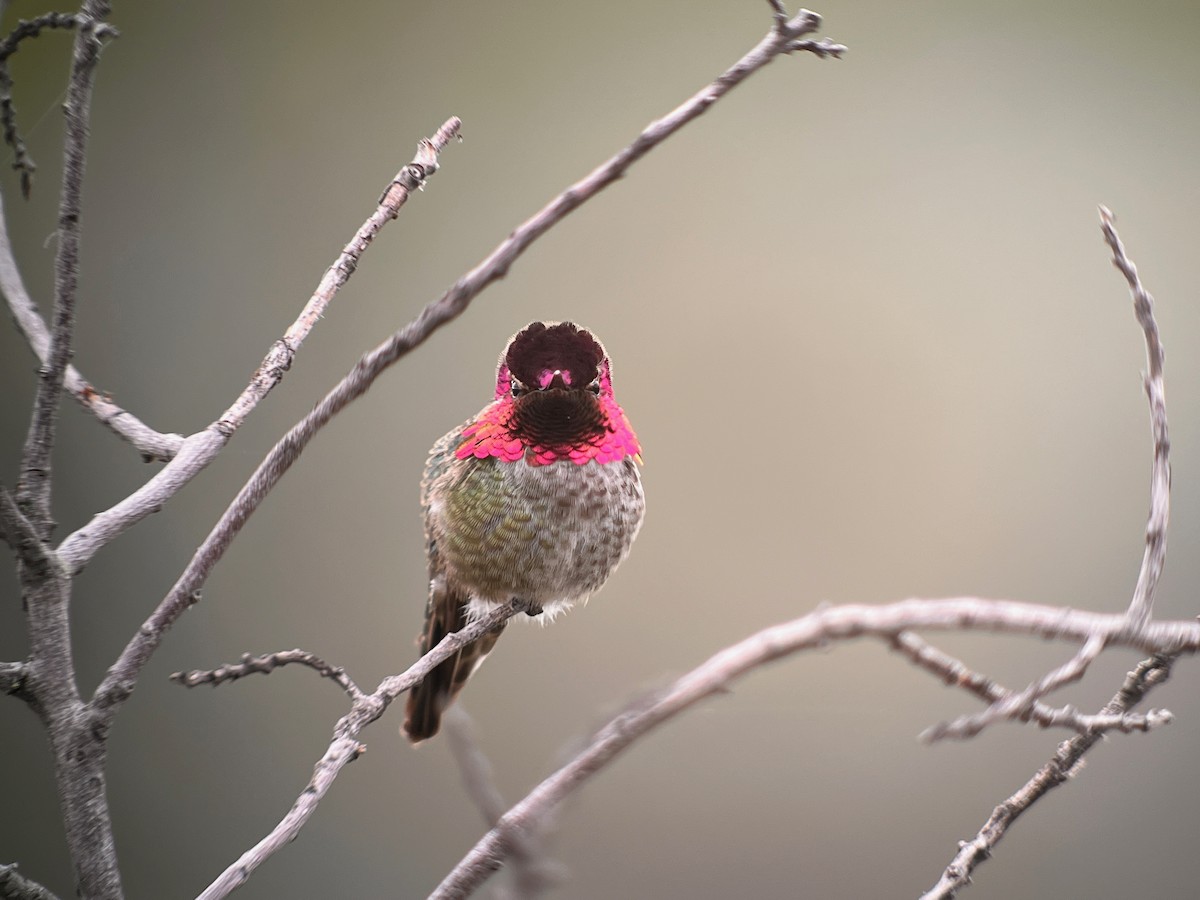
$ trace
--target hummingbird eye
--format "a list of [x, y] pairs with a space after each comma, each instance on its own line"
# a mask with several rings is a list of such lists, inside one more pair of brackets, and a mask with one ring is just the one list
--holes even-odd
[[587, 386], [587, 390], [596, 395], [600, 395], [600, 383], [598, 377]]
[[524, 385], [514, 377], [511, 377], [510, 392], [512, 397], [516, 398], [525, 393], [526, 389]]

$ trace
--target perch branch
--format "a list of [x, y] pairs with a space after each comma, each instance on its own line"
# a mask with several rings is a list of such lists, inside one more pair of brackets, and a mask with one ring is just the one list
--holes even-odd
[[[1008, 828], [1035, 802], [1051, 790], [1066, 782], [1074, 773], [1086, 754], [1103, 736], [1098, 730], [1076, 736], [1060, 744], [1056, 753], [1024, 786], [995, 808], [987, 821], [972, 840], [960, 842], [959, 851], [944, 871], [937, 884], [922, 896], [922, 900], [948, 900], [969, 883], [971, 874], [980, 863], [990, 857], [992, 849], [1002, 839]], [[1156, 654], [1143, 661], [1127, 675], [1122, 687], [1101, 712], [1102, 716], [1121, 716], [1142, 700], [1152, 688], [1168, 679], [1175, 656]]]
[[[767, 628], [720, 652], [658, 694], [629, 706], [600, 730], [585, 749], [509, 810], [460, 862], [430, 896], [442, 900], [467, 896], [504, 862], [517, 835], [528, 832], [545, 814], [609, 763], [640, 736], [711, 695], [727, 692], [729, 682], [764, 664], [796, 652], [822, 646], [832, 641], [871, 636], [887, 639], [903, 630], [957, 629], [1002, 631], [1084, 642], [1099, 634], [1110, 645], [1133, 646], [1150, 652], [1193, 653], [1200, 648], [1200, 624], [1193, 622], [1148, 622], [1139, 630], [1130, 629], [1125, 615], [1104, 614], [1009, 601], [988, 600], [970, 597], [939, 600], [906, 600], [880, 606], [852, 605], [825, 607], [793, 621]], [[1105, 710], [1117, 714], [1125, 709]]]
[[58, 900], [57, 896], [39, 884], [17, 873], [17, 864], [0, 864], [0, 898], [7, 900]]
[[[536, 239], [608, 185], [620, 178], [634, 162], [702, 113], [744, 79], [787, 50], [787, 43], [817, 29], [821, 18], [814, 13], [802, 10], [782, 28], [777, 25], [755, 48], [704, 89], [663, 118], [651, 122], [631, 144], [581, 180], [573, 184], [523, 224], [438, 299], [428, 304], [414, 320], [360, 359], [353, 369], [299, 422], [270, 451], [198, 549], [182, 575], [126, 647], [97, 690], [96, 699], [101, 708], [109, 708], [124, 701], [132, 691], [138, 674], [172, 624], [200, 598], [199, 590], [241, 527], [321, 428], [350, 403], [366, 392], [383, 371], [426, 340], [434, 331], [461, 314], [484, 288], [507, 273], [510, 266]], [[75, 537], [94, 528], [98, 520], [124, 506], [141, 506], [148, 485], [111, 510], [98, 516], [91, 525], [64, 541], [59, 553], [72, 568], [91, 555], [80, 546], [93, 540]], [[163, 477], [179, 458], [160, 472]]]
[[213, 670], [197, 670], [173, 673], [169, 679], [187, 687], [193, 687], [203, 684], [215, 686], [257, 673], [269, 674], [277, 668], [290, 664], [300, 664], [310, 668], [339, 685], [353, 701], [361, 698], [362, 692], [342, 667], [332, 666], [316, 655], [299, 649], [295, 649], [259, 656], [243, 655], [241, 663], [227, 664]]
[[[96, 390], [73, 365], [68, 365], [63, 383], [71, 396], [114, 433], [134, 446], [146, 460], [168, 460], [176, 454], [183, 441], [180, 435], [159, 433], [113, 402], [110, 397]], [[40, 363], [45, 364], [49, 356], [50, 334], [35, 304], [25, 288], [11, 248], [2, 201], [0, 196], [0, 287], [18, 330], [23, 334]]]
[[[959, 660], [945, 653], [911, 632], [904, 631], [891, 637], [889, 645], [919, 667], [927, 670], [950, 686], [959, 687], [991, 704], [1011, 696], [1012, 692], [997, 684], [994, 680], [972, 670]], [[1144, 732], [1171, 722], [1174, 716], [1167, 710], [1152, 710], [1144, 715], [1125, 713], [1113, 715], [1083, 715], [1071, 707], [1054, 708], [1035, 700], [1029, 709], [1029, 717], [1043, 728], [1066, 727], [1081, 733], [1092, 731]], [[921, 739], [929, 740], [924, 733]]]
[[1154, 300], [1142, 284], [1135, 265], [1128, 257], [1115, 226], [1115, 217], [1109, 209], [1100, 205], [1099, 210], [1103, 235], [1112, 252], [1114, 265], [1124, 276], [1130, 288], [1137, 320], [1143, 331], [1147, 356], [1147, 370], [1144, 376], [1144, 385], [1150, 408], [1153, 443], [1153, 455], [1151, 489], [1151, 506], [1146, 529], [1144, 557], [1128, 611], [1131, 622], [1136, 625], [1148, 620], [1152, 613], [1155, 590], [1164, 565], [1169, 514], [1170, 474], [1169, 455], [1170, 445], [1166, 409], [1163, 370], [1164, 353], [1154, 313]]
[[315, 766], [312, 778], [288, 812], [272, 831], [230, 866], [199, 896], [198, 900], [216, 900], [224, 897], [243, 884], [264, 861], [296, 837], [343, 768], [367, 749], [356, 739], [362, 729], [379, 718], [396, 698], [426, 677], [436, 665], [464, 646], [505, 622], [508, 618], [525, 608], [519, 602], [495, 607], [486, 615], [457, 632], [449, 634], [403, 673], [385, 678], [373, 693], [356, 697], [350, 712], [339, 720], [333, 731], [333, 738], [326, 752]]
[[235, 431], [260, 402], [284, 376], [301, 344], [341, 287], [349, 280], [361, 257], [382, 227], [396, 216], [409, 195], [438, 169], [438, 153], [457, 135], [462, 121], [452, 116], [431, 139], [421, 140], [414, 160], [400, 170], [389, 185], [376, 208], [326, 272], [315, 291], [295, 321], [272, 346], [244, 390], [224, 414], [205, 429], [184, 439], [173, 459], [139, 489], [109, 509], [96, 515], [91, 521], [62, 541], [59, 555], [72, 573], [78, 572], [97, 551], [129, 527], [159, 509], [218, 455]]

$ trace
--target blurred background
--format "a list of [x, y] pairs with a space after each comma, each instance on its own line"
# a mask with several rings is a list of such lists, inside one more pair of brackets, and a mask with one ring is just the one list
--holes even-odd
[[[187, 692], [167, 675], [299, 645], [345, 667], [366, 689], [412, 662], [426, 593], [417, 486], [428, 446], [492, 398], [495, 359], [509, 335], [534, 318], [573, 319], [594, 328], [614, 357], [616, 390], [644, 445], [647, 521], [632, 555], [598, 597], [547, 629], [514, 625], [463, 697], [506, 799], [515, 803], [612, 711], [757, 629], [832, 604], [969, 593], [1117, 612], [1127, 604], [1141, 558], [1151, 459], [1141, 334], [1097, 226], [1096, 204], [1109, 205], [1152, 293], [1165, 339], [1174, 473], [1170, 550], [1156, 614], [1187, 619], [1200, 611], [1200, 273], [1195, 244], [1200, 211], [1200, 5], [1188, 2], [826, 2], [824, 33], [851, 48], [843, 61], [784, 57], [760, 72], [539, 242], [463, 316], [398, 365], [320, 435], [255, 516], [152, 661], [112, 735], [108, 793], [129, 897], [191, 897], [275, 824], [306, 784], [346, 703], [340, 691], [303, 669]], [[490, 4], [463, 2], [209, 3], [117, 3], [97, 80], [84, 207], [84, 249], [75, 360], [85, 377], [159, 430], [193, 433], [224, 411], [420, 139], [457, 114], [466, 140], [445, 150], [442, 170], [383, 233], [300, 352], [295, 366], [213, 465], [166, 507], [98, 555], [75, 582], [73, 617], [80, 686], [89, 693], [266, 451], [360, 356], [414, 316], [532, 212], [737, 60], [771, 25], [762, 0]], [[934, 882], [957, 848], [1066, 736], [1004, 725], [966, 744], [920, 745], [921, 729], [979, 706], [870, 641], [798, 656], [755, 674], [639, 743], [569, 803], [551, 848], [570, 873], [558, 897], [914, 896]], [[1149, 735], [1117, 736], [1093, 751], [1083, 772], [1018, 823], [977, 876], [969, 897], [1186, 895], [1194, 882], [1200, 673], [1186, 660], [1151, 703], [1175, 711], [1177, 723]], [[344, 772], [298, 840], [267, 863], [237, 896], [423, 897], [485, 830], [441, 739], [414, 750], [398, 737], [396, 708], [363, 735], [370, 752]], [[22, 201], [8, 168], [0, 181], [24, 279], [45, 310], [50, 301], [68, 35], [46, 33], [12, 60], [20, 127], [40, 168], [32, 201]], [[66, 896], [72, 884], [42, 727], [22, 704], [0, 701], [0, 858]], [[64, 535], [141, 484], [155, 468], [67, 401], [55, 461], [55, 511]], [[34, 383], [34, 358], [12, 327], [0, 328], [0, 478], [14, 484]], [[1075, 648], [1008, 637], [951, 635], [935, 641], [1010, 686], [1024, 686]], [[1056, 700], [1093, 710], [1110, 697], [1137, 655], [1113, 650]], [[14, 575], [0, 580], [0, 660], [27, 652]], [[4, 29], [46, 8], [21, 0], [9, 4]]]

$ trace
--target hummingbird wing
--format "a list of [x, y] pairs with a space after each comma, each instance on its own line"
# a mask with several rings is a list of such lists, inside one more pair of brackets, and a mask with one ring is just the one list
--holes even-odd
[[[498, 628], [464, 647], [434, 668], [428, 676], [411, 690], [407, 702], [404, 730], [410, 741], [416, 743], [433, 736], [439, 729], [441, 714], [459, 693], [470, 676], [494, 646], [504, 628], [502, 623]], [[427, 605], [425, 628], [419, 639], [420, 655], [425, 655], [448, 634], [460, 630], [467, 622], [468, 596], [447, 586], [444, 576], [435, 575], [431, 580], [430, 598]]]
[[[456, 462], [454, 451], [462, 439], [465, 424], [443, 436], [434, 446], [427, 461], [421, 487], [421, 502], [425, 517], [425, 534], [430, 590], [426, 607], [425, 626], [418, 641], [420, 655], [424, 656], [448, 634], [458, 631], [467, 623], [469, 595], [449, 581], [438, 546], [435, 518], [439, 515], [433, 497], [445, 488], [446, 481], [453, 477], [452, 468]], [[458, 694], [470, 676], [494, 646], [504, 628], [502, 624], [478, 640], [464, 647], [434, 668], [424, 680], [411, 689], [407, 702], [404, 731], [414, 744], [433, 736], [438, 730], [442, 713]]]

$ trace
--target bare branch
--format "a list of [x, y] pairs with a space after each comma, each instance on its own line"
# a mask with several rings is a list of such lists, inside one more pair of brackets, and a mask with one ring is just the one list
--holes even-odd
[[39, 884], [17, 873], [17, 864], [0, 864], [0, 898], [7, 900], [58, 900], [57, 896]]
[[800, 52], [809, 52], [823, 59], [830, 58], [841, 58], [849, 49], [844, 45], [826, 38], [817, 40], [808, 39], [793, 41], [786, 47], [785, 52], [789, 53]]
[[45, 544], [33, 525], [20, 510], [11, 494], [4, 485], [0, 485], [0, 538], [10, 545], [21, 562], [39, 575], [48, 571], [57, 564], [53, 553]]
[[362, 696], [362, 692], [342, 667], [332, 666], [316, 655], [299, 649], [294, 649], [260, 656], [243, 655], [241, 663], [224, 665], [214, 670], [197, 670], [173, 673], [169, 679], [187, 687], [193, 687], [203, 684], [215, 686], [256, 673], [269, 674], [277, 668], [290, 664], [300, 664], [315, 670], [323, 677], [336, 682], [353, 701]]
[[438, 169], [437, 154], [457, 135], [462, 121], [452, 116], [431, 139], [421, 140], [414, 160], [400, 170], [389, 185], [377, 207], [338, 256], [295, 321], [273, 345], [244, 390], [224, 414], [209, 427], [186, 438], [171, 461], [138, 490], [93, 519], [61, 542], [59, 555], [72, 573], [78, 572], [97, 551], [129, 527], [159, 509], [218, 455], [235, 431], [290, 367], [298, 349], [336, 294], [354, 272], [361, 257], [382, 227], [397, 215], [410, 193], [421, 186]]
[[[508, 807], [494, 782], [491, 764], [476, 740], [471, 719], [460, 704], [449, 707], [443, 715], [442, 726], [447, 744], [457, 766], [468, 797], [475, 803], [488, 827], [494, 827]], [[538, 830], [515, 836], [511, 856], [516, 897], [532, 898], [562, 883], [566, 876], [565, 866], [547, 857], [543, 845], [545, 836], [553, 823], [548, 815], [538, 822]]]
[[24, 662], [0, 662], [0, 694], [9, 695], [28, 700], [30, 696], [26, 687], [26, 680], [28, 676], [28, 665]]
[[604, 726], [580, 754], [545, 780], [504, 815], [430, 895], [441, 900], [466, 896], [502, 864], [517, 835], [529, 831], [544, 814], [604, 767], [642, 735], [709, 696], [726, 692], [730, 681], [776, 659], [835, 641], [871, 635], [886, 639], [903, 630], [940, 629], [994, 630], [1085, 642], [1098, 634], [1109, 644], [1149, 649], [1156, 644], [1167, 652], [1196, 652], [1200, 647], [1200, 624], [1193, 622], [1149, 622], [1139, 631], [1130, 630], [1125, 615], [1093, 613], [1031, 604], [973, 598], [907, 600], [879, 606], [849, 605], [826, 607], [795, 620], [763, 630], [720, 652], [657, 695], [634, 703]]
[[1081, 679], [1092, 662], [1106, 648], [1103, 636], [1094, 635], [1088, 639], [1078, 652], [1066, 663], [1030, 685], [1023, 692], [1010, 694], [994, 701], [989, 708], [978, 714], [962, 716], [950, 723], [941, 723], [922, 734], [922, 739], [931, 742], [947, 738], [964, 739], [974, 736], [996, 721], [1029, 716], [1037, 700], [1065, 685]]
[[[1003, 837], [1010, 825], [1047, 792], [1064, 783], [1074, 774], [1087, 752], [1100, 740], [1102, 733], [1097, 730], [1076, 736], [1060, 744], [1056, 753], [1027, 783], [994, 810], [988, 820], [972, 840], [960, 842], [958, 853], [945, 870], [937, 884], [922, 896], [922, 900], [948, 900], [969, 883], [971, 874], [980, 863], [990, 857], [992, 849]], [[1157, 654], [1139, 663], [1135, 670], [1129, 672], [1120, 690], [1102, 710], [1101, 716], [1119, 716], [1140, 702], [1153, 687], [1166, 681], [1176, 656]]]
[[16, 493], [17, 504], [43, 539], [48, 539], [53, 525], [50, 507], [51, 476], [50, 463], [63, 380], [71, 354], [78, 275], [82, 185], [85, 165], [94, 73], [102, 44], [101, 22], [108, 12], [108, 3], [86, 2], [76, 18], [77, 32], [64, 112], [66, 125], [62, 184], [57, 225], [57, 250], [55, 264], [55, 297], [50, 342], [46, 360], [42, 367], [31, 420], [22, 456], [21, 471]]
[[458, 705], [450, 705], [443, 714], [442, 722], [448, 747], [455, 760], [467, 794], [479, 810], [487, 826], [493, 826], [508, 807], [494, 782], [491, 763], [478, 745], [470, 716]]
[[[483, 289], [506, 274], [512, 263], [541, 235], [612, 182], [620, 178], [631, 165], [688, 122], [699, 116], [731, 89], [785, 50], [788, 42], [816, 28], [820, 18], [804, 10], [781, 31], [777, 27], [752, 50], [712, 83], [666, 116], [649, 124], [632, 144], [566, 190], [518, 228], [490, 254], [391, 338], [362, 357], [352, 370], [274, 446], [206, 538], [175, 585], [134, 636], [97, 690], [96, 703], [107, 710], [130, 695], [139, 672], [178, 617], [199, 599], [199, 589], [245, 522], [313, 438], [335, 415], [368, 390], [381, 373], [428, 338], [438, 328], [460, 315]], [[97, 540], [89, 533], [104, 516], [114, 520], [106, 524], [104, 542], [147, 513], [144, 495], [155, 480], [63, 542], [59, 552], [65, 563], [73, 568], [85, 561]], [[160, 473], [164, 478], [178, 458]]]
[[1154, 313], [1154, 300], [1142, 284], [1135, 265], [1128, 257], [1115, 227], [1115, 217], [1109, 209], [1100, 205], [1099, 210], [1103, 235], [1113, 254], [1113, 263], [1126, 279], [1130, 287], [1136, 318], [1144, 333], [1147, 355], [1147, 371], [1144, 376], [1144, 385], [1150, 407], [1153, 442], [1153, 455], [1151, 489], [1151, 506], [1146, 529], [1146, 546], [1140, 571], [1128, 612], [1131, 622], [1136, 625], [1148, 620], [1152, 612], [1155, 590], [1164, 565], [1169, 514], [1170, 472], [1169, 457], [1170, 445], [1166, 410], [1163, 371], [1164, 354]]
[[[1150, 406], [1153, 441], [1151, 507], [1146, 530], [1146, 546], [1135, 589], [1126, 617], [1134, 631], [1151, 621], [1155, 590], [1165, 561], [1170, 485], [1169, 444], [1163, 375], [1163, 351], [1153, 311], [1153, 297], [1143, 288], [1135, 266], [1128, 258], [1115, 228], [1113, 213], [1102, 205], [1099, 210], [1103, 235], [1112, 252], [1114, 265], [1124, 274], [1131, 291], [1136, 318], [1143, 331], [1147, 350], [1147, 371], [1143, 379]], [[987, 856], [1013, 821], [1049, 790], [1064, 782], [1098, 739], [1098, 733], [1088, 731], [1060, 745], [1058, 752], [1024, 787], [997, 808], [973, 840], [961, 843], [959, 852], [926, 898], [950, 898], [969, 881], [972, 870]], [[1147, 690], [1167, 679], [1176, 654], [1169, 652], [1155, 654], [1130, 673], [1121, 689], [1100, 715], [1122, 714], [1142, 699]]]
[[[112, 31], [102, 24], [111, 6], [106, 0], [85, 0], [75, 18], [76, 32], [64, 109], [65, 129], [62, 185], [58, 210], [54, 300], [49, 346], [41, 370], [22, 458], [15, 500], [35, 538], [23, 537], [24, 550], [18, 570], [29, 644], [28, 676], [23, 683], [31, 708], [41, 717], [51, 746], [57, 792], [78, 895], [85, 897], [119, 897], [122, 891], [106, 794], [105, 757], [106, 726], [91, 720], [79, 695], [70, 634], [70, 576], [41, 542], [48, 542], [54, 525], [51, 510], [51, 462], [63, 384], [71, 353], [79, 269], [81, 202], [94, 76], [104, 36]], [[5, 510], [5, 531], [15, 523], [10, 509]]]
[[[930, 644], [912, 632], [905, 631], [891, 637], [888, 643], [893, 649], [909, 658], [914, 664], [929, 671], [948, 685], [962, 688], [991, 704], [1012, 696], [1012, 692], [987, 677], [968, 668], [965, 664]], [[1043, 728], [1064, 727], [1083, 733], [1090, 731], [1116, 731], [1124, 733], [1149, 730], [1171, 722], [1174, 718], [1168, 710], [1152, 710], [1144, 715], [1125, 713], [1110, 715], [1084, 715], [1070, 706], [1055, 708], [1034, 700], [1027, 715]], [[922, 740], [930, 739], [923, 733]]]
[[[158, 433], [89, 384], [72, 364], [66, 370], [64, 382], [67, 391], [109, 429], [138, 449], [146, 460], [168, 460], [176, 454], [183, 441], [181, 435]], [[0, 288], [18, 329], [25, 337], [38, 360], [44, 365], [49, 355], [50, 334], [35, 304], [27, 292], [12, 252], [2, 200], [0, 196]]]
[[223, 872], [200, 896], [199, 900], [216, 900], [224, 897], [243, 884], [263, 862], [296, 837], [343, 768], [367, 749], [356, 740], [362, 729], [379, 718], [396, 698], [422, 680], [438, 664], [464, 646], [482, 636], [525, 608], [520, 602], [495, 607], [485, 616], [447, 636], [403, 673], [385, 678], [372, 694], [357, 696], [350, 712], [336, 723], [329, 748], [315, 766], [312, 778], [288, 812], [272, 831]]
[[777, 31], [782, 32], [788, 25], [789, 17], [785, 6], [781, 0], [767, 0], [772, 9], [775, 24], [774, 26]]
[[[32, 181], [36, 166], [29, 154], [26, 146], [17, 129], [15, 118], [16, 114], [12, 94], [13, 83], [8, 68], [8, 60], [17, 50], [24, 39], [37, 37], [43, 29], [70, 29], [86, 18], [71, 14], [48, 13], [30, 20], [20, 20], [16, 28], [0, 42], [0, 124], [3, 130], [4, 141], [14, 150], [14, 160], [12, 167], [20, 173], [20, 181], [23, 196], [28, 199], [31, 193]], [[105, 24], [94, 23], [94, 32], [97, 38], [116, 36], [116, 30]]]

